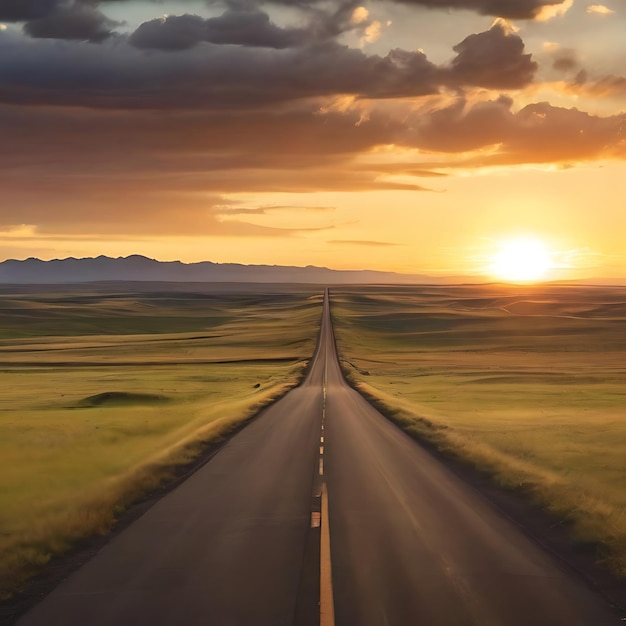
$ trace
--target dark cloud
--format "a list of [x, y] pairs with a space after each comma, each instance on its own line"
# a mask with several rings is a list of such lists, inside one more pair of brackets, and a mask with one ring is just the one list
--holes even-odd
[[[18, 104], [72, 105], [99, 108], [132, 109], [252, 109], [309, 98], [350, 95], [365, 99], [405, 98], [436, 94], [442, 86], [456, 88], [466, 85], [505, 89], [522, 87], [532, 80], [537, 65], [524, 52], [524, 44], [517, 35], [506, 32], [502, 25], [497, 24], [488, 31], [470, 36], [455, 47], [457, 56], [448, 67], [435, 66], [421, 51], [392, 50], [383, 57], [328, 41], [295, 48], [278, 49], [210, 44], [175, 53], [156, 50], [147, 52], [134, 48], [118, 37], [100, 46], [89, 46], [76, 42], [26, 41], [7, 32], [0, 35], [0, 101]], [[176, 27], [150, 44], [173, 48], [189, 45], [196, 35], [189, 35], [202, 25], [195, 16], [183, 16]], [[148, 45], [149, 29], [139, 39], [146, 37], [142, 45]]]
[[206, 19], [206, 33], [205, 40], [211, 43], [220, 44], [235, 44], [247, 46], [267, 47], [281, 49], [301, 45], [306, 41], [304, 29], [281, 28], [271, 22], [269, 16], [262, 11], [234, 11], [230, 10], [218, 17]]
[[509, 19], [533, 19], [539, 16], [546, 7], [552, 7], [564, 4], [565, 0], [395, 0], [407, 4], [442, 9], [459, 9], [472, 10], [484, 15], [498, 16]]
[[[364, 31], [372, 22], [367, 18], [356, 23], [351, 19], [356, 3], [341, 1], [335, 6], [319, 8], [314, 1], [311, 5], [293, 3], [304, 10], [308, 25], [301, 28], [282, 28], [271, 22], [269, 15], [259, 8], [261, 2], [225, 2], [230, 7], [222, 16], [205, 19], [199, 16], [187, 14], [160, 17], [144, 23], [131, 35], [130, 41], [136, 48], [166, 50], [184, 50], [192, 48], [201, 42], [275, 48], [279, 49], [332, 39], [349, 30]], [[41, 38], [99, 41], [111, 35], [111, 30], [117, 23], [107, 18], [98, 8], [102, 0], [0, 0], [0, 20], [12, 22], [26, 21], [24, 29], [29, 36]]]
[[177, 50], [189, 49], [201, 42], [220, 44], [231, 44], [282, 49], [306, 44], [309, 39], [307, 31], [300, 29], [281, 28], [272, 23], [268, 15], [261, 11], [236, 11], [230, 10], [218, 17], [204, 19], [195, 15], [169, 16], [144, 23], [132, 34], [130, 41], [133, 46], [144, 49]]
[[131, 45], [141, 49], [172, 50], [184, 50], [192, 48], [202, 42], [226, 45], [235, 45], [281, 49], [299, 47], [331, 41], [345, 32], [352, 31], [363, 34], [373, 22], [367, 15], [363, 15], [359, 21], [352, 20], [356, 4], [351, 2], [342, 2], [334, 8], [323, 9], [307, 7], [304, 16], [307, 25], [300, 27], [280, 27], [273, 23], [267, 13], [254, 6], [237, 6], [229, 8], [221, 16], [205, 19], [196, 15], [167, 16], [143, 23], [130, 37]]
[[[476, 12], [480, 14], [511, 19], [535, 19], [548, 7], [558, 7], [564, 4], [567, 0], [392, 0], [405, 4], [443, 10], [467, 10]], [[318, 4], [318, 0], [273, 0], [273, 3], [310, 10]], [[262, 4], [262, 0], [224, 0], [227, 5], [236, 9], [249, 9], [253, 7], [257, 7]], [[353, 8], [359, 5], [352, 3], [345, 3], [345, 5]]]
[[500, 89], [512, 89], [524, 87], [532, 81], [538, 67], [529, 54], [524, 54], [524, 43], [520, 37], [507, 29], [503, 23], [497, 21], [488, 31], [471, 35], [453, 48], [457, 55], [451, 63], [451, 74], [454, 83]]
[[143, 23], [130, 37], [130, 42], [134, 47], [144, 49], [177, 50], [189, 49], [206, 39], [206, 20], [196, 15], [185, 14], [180, 16], [168, 16]]
[[559, 50], [554, 56], [552, 63], [552, 68], [560, 72], [571, 72], [579, 67], [579, 63], [575, 51], [568, 49]]
[[107, 18], [97, 7], [99, 0], [0, 0], [0, 21], [11, 22], [25, 22], [24, 31], [29, 35], [36, 38], [44, 38], [95, 41], [100, 41], [111, 35], [111, 30], [117, 23]]
[[[348, 30], [364, 30], [370, 23], [369, 19], [359, 25], [351, 19], [356, 3], [352, 0], [340, 2], [333, 8], [322, 9], [320, 2], [303, 0], [278, 0], [274, 2], [299, 8], [312, 18], [306, 28], [282, 28], [272, 23], [266, 13], [260, 10], [261, 0], [230, 0], [225, 3], [230, 9], [220, 17], [204, 20], [198, 16], [184, 15], [152, 20], [141, 25], [131, 38], [137, 47], [171, 50], [189, 49], [202, 41], [219, 43], [282, 48], [335, 37]], [[109, 36], [115, 23], [98, 10], [101, 0], [0, 0], [0, 21], [26, 22], [25, 31], [34, 37], [99, 41]], [[482, 14], [512, 18], [531, 19], [537, 17], [545, 7], [558, 7], [566, 0], [395, 0], [400, 2], [433, 8], [474, 10]]]
[[37, 38], [94, 41], [101, 41], [112, 34], [112, 29], [117, 23], [109, 19], [95, 7], [80, 3], [67, 6], [61, 6], [45, 15], [27, 22], [24, 27], [24, 31], [32, 37]]
[[248, 108], [305, 98], [343, 94], [351, 94], [366, 98], [383, 98], [429, 94], [437, 92], [438, 70], [422, 53], [393, 50], [384, 57], [368, 56], [361, 51], [331, 42], [304, 48], [277, 50], [212, 45], [176, 54], [161, 52], [144, 53], [117, 41], [110, 45], [88, 47], [66, 41], [62, 46], [42, 41], [27, 44], [6, 34], [0, 37], [0, 98], [6, 102], [116, 108], [171, 109]]

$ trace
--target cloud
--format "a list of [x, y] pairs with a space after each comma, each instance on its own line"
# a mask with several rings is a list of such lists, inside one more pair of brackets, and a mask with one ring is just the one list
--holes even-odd
[[[388, 145], [434, 153], [463, 154], [491, 148], [475, 165], [585, 161], [600, 158], [624, 158], [624, 131], [626, 116], [597, 117], [578, 110], [553, 107], [546, 103], [531, 104], [514, 113], [512, 99], [504, 97], [472, 104], [462, 97], [441, 109], [388, 112], [383, 102], [369, 111], [369, 122], [355, 127], [359, 110], [316, 115], [313, 110], [243, 115], [236, 112], [154, 115], [136, 112], [60, 110], [24, 107], [2, 107], [0, 129], [5, 149], [0, 155], [0, 185], [3, 189], [3, 207], [39, 203], [42, 193], [53, 203], [81, 208], [86, 198], [106, 212], [109, 204], [122, 207], [135, 203], [159, 206], [210, 206], [210, 197], [240, 192], [274, 192], [359, 191], [383, 189], [426, 190], [423, 186], [392, 177], [430, 174], [427, 164], [413, 163], [361, 164], [355, 160], [358, 155]], [[216, 213], [228, 213], [230, 208], [216, 201]], [[281, 210], [277, 207], [255, 207], [256, 213]], [[235, 206], [229, 213], [236, 214], [240, 208]], [[434, 168], [444, 170], [443, 161]]]
[[[333, 39], [345, 32], [356, 29], [362, 44], [375, 41], [382, 34], [383, 22], [371, 19], [367, 9], [350, 1], [341, 1], [324, 7], [315, 1], [301, 0], [278, 0], [278, 4], [284, 4], [298, 9], [310, 19], [306, 26], [297, 28], [282, 28], [271, 22], [267, 14], [259, 9], [264, 0], [226, 0], [227, 10], [222, 16], [204, 19], [196, 15], [167, 16], [146, 22], [139, 27], [131, 37], [132, 44], [141, 49], [183, 50], [192, 48], [201, 42], [275, 48], [280, 49]], [[25, 22], [24, 31], [32, 37], [73, 40], [100, 41], [110, 36], [116, 23], [97, 9], [102, 0], [0, 0], [0, 21]], [[457, 0], [395, 0], [409, 4], [433, 8], [473, 10], [485, 15], [492, 15], [512, 19], [543, 19], [562, 14], [571, 6], [573, 0], [466, 0], [462, 3]], [[591, 5], [588, 10], [595, 12], [611, 11], [602, 5]]]
[[559, 43], [551, 41], [544, 41], [542, 44], [542, 49], [547, 52], [554, 52], [560, 49], [561, 45]]
[[373, 174], [384, 175], [423, 177], [436, 178], [446, 178], [448, 173], [419, 168], [414, 163], [404, 162], [396, 162], [394, 163], [372, 163], [364, 165], [356, 165], [354, 169], [364, 172], [370, 172]]
[[149, 21], [140, 25], [130, 38], [130, 42], [134, 47], [144, 49], [177, 50], [190, 49], [206, 38], [206, 27], [205, 20], [199, 16], [186, 14], [179, 16], [166, 16]]
[[368, 10], [361, 6], [355, 8], [352, 2], [339, 2], [337, 6], [330, 5], [325, 9], [307, 7], [304, 17], [307, 21], [302, 27], [280, 27], [273, 23], [267, 13], [254, 6], [231, 6], [220, 16], [205, 19], [197, 15], [164, 16], [141, 24], [130, 37], [130, 44], [141, 49], [170, 50], [188, 50], [203, 42], [224, 45], [234, 45], [280, 49], [299, 47], [332, 41], [345, 32], [355, 31], [364, 43], [378, 39], [382, 30], [381, 22], [371, 19]]
[[[391, 0], [402, 4], [444, 10], [460, 10], [473, 11], [483, 15], [513, 19], [535, 19], [550, 12], [557, 14], [563, 14], [572, 4], [573, 0]], [[310, 11], [317, 10], [317, 0], [273, 0], [274, 4], [284, 5]], [[224, 0], [226, 5], [235, 8], [248, 8], [258, 6], [264, 0]], [[345, 2], [339, 6], [345, 7], [350, 15], [361, 6], [356, 2]]]
[[234, 207], [218, 207], [217, 213], [224, 216], [243, 215], [266, 215], [273, 212], [294, 211], [317, 212], [331, 212], [335, 210], [335, 207], [329, 206], [308, 206], [286, 205], [273, 205], [269, 206], [252, 208]]
[[[194, 236], [280, 237], [293, 236], [304, 232], [326, 230], [332, 227], [316, 228], [303, 227], [281, 228], [250, 223], [244, 220], [222, 220], [220, 207], [226, 202], [225, 198], [207, 193], [200, 196], [173, 193], [139, 185], [135, 182], [115, 180], [108, 186], [104, 185], [92, 187], [94, 181], [78, 180], [56, 186], [45, 181], [39, 191], [47, 192], [46, 201], [42, 203], [37, 189], [24, 190], [19, 194], [20, 208], [14, 210], [8, 208], [0, 214], [0, 231], [10, 234], [12, 239], [21, 238], [78, 237], [85, 240], [100, 235], [117, 237], [130, 236]], [[13, 190], [9, 187], [6, 194], [7, 199], [11, 199]], [[86, 211], [84, 205], [88, 198], [90, 210]], [[27, 231], [22, 227], [29, 224]]]
[[558, 4], [547, 5], [542, 8], [534, 18], [538, 21], [547, 21], [551, 19], [565, 15], [574, 4], [574, 0], [564, 0]]
[[595, 79], [590, 79], [587, 71], [581, 70], [576, 76], [574, 80], [566, 85], [565, 90], [569, 94], [581, 95], [589, 97], [600, 98], [615, 96], [621, 97], [626, 96], [626, 77], [613, 75], [609, 75]]
[[[246, 208], [230, 200], [232, 193], [293, 193], [392, 190], [424, 191], [428, 188], [397, 176], [439, 175], [455, 165], [476, 167], [530, 163], [574, 163], [593, 159], [626, 158], [625, 137], [626, 115], [600, 117], [539, 102], [515, 112], [512, 98], [502, 97], [477, 103], [463, 98], [440, 108], [408, 106], [390, 109], [385, 102], [368, 105], [368, 121], [356, 127], [362, 110], [330, 111], [320, 116], [313, 107], [267, 112], [156, 112], [46, 107], [0, 106], [0, 134], [4, 146], [0, 154], [0, 187], [3, 191], [0, 231], [22, 224], [36, 224], [38, 234], [127, 235], [292, 236], [301, 230], [277, 231], [249, 223], [245, 218], [281, 211], [331, 211], [333, 207], [272, 205]], [[390, 146], [415, 152], [412, 162], [363, 164], [357, 158], [364, 153], [392, 155], [378, 149]]]
[[453, 48], [457, 55], [451, 62], [450, 74], [454, 83], [500, 89], [509, 89], [520, 88], [532, 82], [538, 67], [529, 54], [524, 54], [524, 43], [520, 37], [509, 29], [506, 24], [499, 19], [488, 31], [471, 35]]
[[76, 3], [68, 6], [61, 6], [49, 13], [38, 18], [33, 19], [27, 22], [24, 27], [25, 32], [32, 37], [37, 38], [96, 41], [101, 41], [112, 34], [112, 29], [117, 23], [109, 19], [97, 9], [87, 4]]
[[385, 57], [365, 55], [362, 51], [331, 42], [302, 48], [275, 50], [225, 46], [209, 46], [174, 54], [162, 52], [147, 54], [116, 41], [110, 45], [90, 46], [66, 42], [61, 46], [45, 41], [29, 42], [27, 46], [18, 38], [1, 36], [0, 41], [0, 96], [5, 102], [116, 108], [172, 109], [249, 108], [283, 101], [339, 94], [353, 94], [367, 98], [383, 98], [429, 94], [437, 91], [437, 68], [420, 52], [392, 50]]
[[360, 45], [362, 46], [366, 43], [372, 43], [378, 40], [382, 35], [383, 28], [383, 24], [379, 21], [374, 21], [368, 26], [364, 29], [362, 37], [360, 39]]
[[[0, 100], [8, 103], [122, 109], [254, 109], [303, 99], [347, 95], [363, 99], [407, 98], [435, 94], [443, 87], [455, 89], [466, 85], [502, 89], [520, 88], [532, 81], [537, 66], [524, 51], [524, 42], [498, 21], [490, 30], [469, 36], [453, 49], [458, 53], [449, 66], [436, 66], [420, 50], [391, 49], [385, 56], [371, 55], [330, 40], [300, 47], [276, 48], [205, 44], [173, 53], [161, 50], [143, 51], [129, 45], [123, 38], [115, 37], [96, 47], [70, 41], [60, 43], [47, 40], [28, 41], [14, 34], [0, 34]], [[130, 38], [135, 44], [155, 46], [172, 49], [190, 46], [197, 37], [196, 30], [205, 29], [206, 23], [194, 16], [183, 16], [180, 21], [159, 21], [154, 40], [151, 25], [139, 38], [140, 29]], [[273, 26], [263, 18], [259, 23], [268, 26], [264, 43], [269, 45]], [[217, 18], [221, 28], [232, 16]], [[235, 38], [235, 31], [220, 30]]]
[[362, 6], [357, 6], [353, 11], [350, 17], [350, 21], [355, 24], [363, 23], [367, 21], [369, 17], [369, 12], [366, 8]]
[[626, 114], [604, 117], [594, 116], [574, 108], [569, 109], [553, 106], [546, 102], [527, 105], [517, 112], [512, 112], [513, 101], [505, 96], [494, 100], [470, 105], [462, 98], [451, 105], [421, 117], [415, 133], [409, 141], [415, 147], [447, 153], [471, 152], [491, 147], [491, 151], [483, 156], [473, 157], [466, 165], [480, 166], [528, 163], [573, 163], [603, 158], [626, 158], [626, 147], [624, 130], [626, 126]]
[[469, 105], [465, 98], [459, 98], [448, 106], [418, 115], [416, 131], [410, 141], [412, 146], [423, 148], [431, 151], [455, 153], [472, 151], [483, 147], [500, 143], [508, 136], [511, 116], [512, 99], [502, 96], [496, 100]]
[[552, 68], [560, 72], [571, 72], [579, 67], [579, 63], [576, 52], [571, 49], [558, 49], [554, 55], [552, 63]]
[[371, 247], [384, 247], [397, 246], [402, 244], [390, 242], [377, 241], [361, 240], [330, 240], [326, 243], [340, 245], [353, 245]]
[[257, 10], [247, 11], [228, 10], [222, 16], [205, 19], [195, 15], [168, 16], [143, 23], [130, 37], [131, 45], [143, 49], [176, 50], [190, 49], [202, 42], [282, 49], [306, 44], [309, 38], [306, 30], [297, 28], [287, 29], [279, 27], [272, 23], [266, 13]]
[[547, 9], [562, 10], [572, 5], [571, 0], [395, 0], [406, 4], [441, 9], [459, 9], [472, 10], [484, 15], [488, 15], [512, 19], [535, 19], [545, 14]]
[[603, 15], [610, 15], [615, 13], [615, 11], [603, 5], [598, 4], [594, 4], [587, 7], [586, 12], [590, 14]]
[[218, 44], [235, 44], [247, 46], [265, 47], [281, 49], [302, 45], [307, 39], [305, 29], [293, 28], [282, 28], [271, 22], [268, 14], [262, 11], [234, 11], [230, 10], [218, 17], [206, 19], [206, 41]]
[[0, 0], [0, 20], [10, 22], [25, 22], [24, 31], [30, 36], [36, 38], [62, 39], [88, 41], [101, 41], [111, 35], [112, 29], [118, 23], [108, 18], [97, 8], [98, 0]]
[[[13, 106], [1, 106], [0, 111], [0, 134], [4, 146], [0, 154], [0, 187], [3, 193], [0, 226], [36, 224], [39, 233], [182, 235], [201, 235], [284, 236], [285, 231], [264, 230], [245, 219], [249, 215], [291, 210], [286, 205], [252, 208], [252, 212], [239, 211], [240, 206], [227, 203], [229, 193], [290, 193], [359, 191], [397, 189], [419, 191], [422, 186], [388, 180], [377, 173], [352, 169], [351, 162], [356, 155], [371, 148], [394, 140], [403, 127], [374, 113], [367, 125], [354, 126], [359, 113], [317, 115], [313, 109], [244, 115], [238, 112], [148, 114], [143, 111], [119, 111]], [[298, 210], [325, 213], [333, 207], [306, 205]], [[225, 214], [240, 220], [222, 220]]]

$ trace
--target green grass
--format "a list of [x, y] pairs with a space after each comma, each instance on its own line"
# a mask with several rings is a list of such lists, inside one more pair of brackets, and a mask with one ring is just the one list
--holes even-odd
[[[34, 293], [0, 294], [0, 327], [6, 334], [0, 342], [0, 371], [4, 388], [0, 401], [0, 596], [9, 596], [51, 559], [87, 537], [108, 532], [121, 512], [142, 496], [172, 478], [178, 468], [196, 458], [207, 445], [220, 439], [297, 382], [313, 351], [319, 327], [321, 296], [310, 291], [258, 289], [259, 293], [235, 292], [159, 294], [149, 293], [98, 293], [95, 301], [86, 287], [69, 298]], [[17, 300], [21, 311], [31, 311], [22, 317], [17, 338], [12, 336]]]
[[332, 290], [332, 310], [343, 369], [360, 390], [381, 404], [392, 419], [414, 436], [429, 441], [445, 453], [461, 459], [490, 474], [500, 485], [520, 490], [545, 507], [571, 528], [575, 541], [596, 546], [601, 557], [620, 575], [626, 576], [626, 290], [567, 286], [510, 287], [501, 286], [469, 287], [399, 287]]

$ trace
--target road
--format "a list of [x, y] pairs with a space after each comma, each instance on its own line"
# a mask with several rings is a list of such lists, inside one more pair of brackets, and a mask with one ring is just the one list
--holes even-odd
[[229, 441], [208, 463], [134, 522], [20, 620], [19, 626], [171, 626], [301, 626], [320, 623], [317, 599], [321, 594], [321, 626], [602, 626], [620, 623], [617, 615], [573, 573], [538, 546], [485, 499], [396, 428], [344, 382], [337, 358], [326, 296], [319, 342], [306, 380]]

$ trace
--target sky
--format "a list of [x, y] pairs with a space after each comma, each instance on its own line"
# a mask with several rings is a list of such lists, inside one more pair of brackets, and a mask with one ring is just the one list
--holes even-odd
[[162, 260], [325, 266], [340, 269], [374, 269], [437, 275], [498, 275], [502, 260], [522, 240], [515, 263], [539, 263], [542, 278], [616, 280], [626, 276], [626, 3], [620, 0], [403, 0], [0, 0], [0, 259], [144, 255]]

